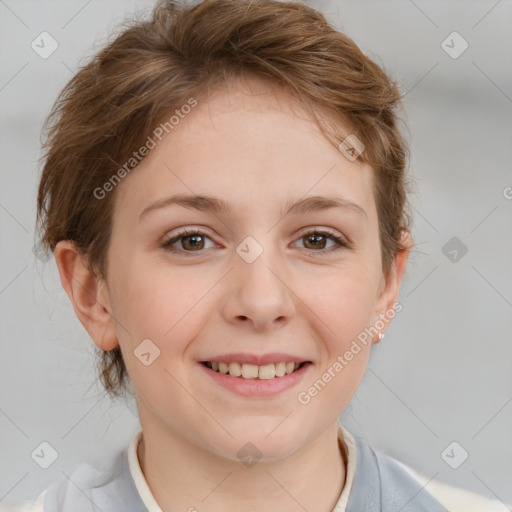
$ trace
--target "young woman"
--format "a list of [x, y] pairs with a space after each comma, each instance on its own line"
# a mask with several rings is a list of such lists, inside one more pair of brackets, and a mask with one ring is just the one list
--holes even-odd
[[412, 244], [407, 203], [407, 148], [398, 126], [399, 90], [394, 81], [346, 36], [330, 26], [320, 13], [302, 4], [267, 0], [211, 0], [192, 6], [160, 1], [149, 20], [135, 21], [94, 57], [66, 86], [50, 117], [38, 201], [38, 218], [43, 243], [54, 252], [61, 280], [78, 317], [101, 352], [99, 374], [106, 391], [115, 398], [133, 384], [142, 428], [127, 448], [101, 472], [85, 463], [41, 493], [32, 509], [46, 512], [117, 511], [247, 511], [260, 510], [328, 512], [500, 510], [498, 502], [431, 480], [350, 433], [337, 421], [364, 376], [372, 346], [380, 341], [399, 307], [400, 286]]

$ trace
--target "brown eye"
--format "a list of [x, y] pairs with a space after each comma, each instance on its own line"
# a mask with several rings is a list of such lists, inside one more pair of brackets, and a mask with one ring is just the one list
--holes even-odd
[[306, 241], [305, 245], [307, 248], [320, 249], [324, 249], [326, 245], [327, 239], [325, 236], [317, 233], [312, 233], [314, 234], [310, 234], [303, 237]]
[[[163, 242], [161, 246], [167, 251], [176, 253], [183, 252], [181, 253], [201, 252], [205, 247], [205, 239], [210, 239], [208, 236], [200, 232], [192, 230], [188, 230], [178, 234], [175, 236]], [[181, 242], [178, 247], [173, 247], [179, 240]]]
[[204, 241], [205, 240], [201, 241], [202, 235], [195, 234], [197, 235], [192, 235], [181, 237], [182, 241], [182, 247], [187, 250], [202, 249], [204, 246]]
[[[343, 248], [348, 248], [349, 244], [341, 238], [330, 232], [318, 231], [315, 230], [304, 234], [301, 236], [300, 240], [304, 240], [304, 245], [306, 249], [309, 249], [317, 255], [325, 255]], [[334, 245], [326, 249], [326, 245], [329, 240], [333, 241]]]
[[[211, 240], [209, 236], [201, 232], [193, 230], [186, 230], [163, 242], [161, 246], [164, 250], [174, 253], [180, 253], [184, 255], [190, 255], [193, 253], [200, 253], [206, 248], [205, 245], [206, 240]], [[330, 232], [320, 231], [315, 230], [302, 235], [299, 240], [304, 241], [304, 248], [319, 256], [326, 255], [344, 248], [349, 248], [349, 244], [343, 239]], [[335, 243], [330, 247], [326, 247], [329, 240]], [[178, 247], [173, 246], [181, 241]]]

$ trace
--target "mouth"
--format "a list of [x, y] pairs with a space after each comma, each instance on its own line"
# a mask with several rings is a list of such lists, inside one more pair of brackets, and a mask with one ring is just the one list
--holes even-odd
[[311, 361], [293, 362], [279, 362], [262, 365], [234, 362], [222, 362], [200, 361], [202, 365], [216, 373], [233, 377], [243, 380], [271, 380], [280, 379], [296, 372], [305, 366], [313, 363]]

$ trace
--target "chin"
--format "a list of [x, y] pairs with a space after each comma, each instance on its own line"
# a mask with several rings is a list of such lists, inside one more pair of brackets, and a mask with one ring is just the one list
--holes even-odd
[[239, 460], [246, 456], [257, 458], [264, 463], [285, 458], [299, 449], [303, 440], [303, 435], [298, 427], [291, 417], [284, 419], [287, 415], [275, 417], [260, 417], [236, 418], [236, 424], [230, 425], [224, 425], [233, 437], [220, 433], [222, 440], [218, 439], [215, 443], [217, 453], [231, 460]]

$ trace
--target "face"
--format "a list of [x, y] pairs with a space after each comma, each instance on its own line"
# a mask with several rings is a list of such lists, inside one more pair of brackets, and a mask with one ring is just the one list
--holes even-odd
[[[112, 324], [135, 389], [143, 428], [154, 426], [217, 455], [236, 460], [238, 449], [250, 440], [268, 460], [287, 456], [317, 437], [338, 418], [354, 394], [366, 369], [373, 337], [344, 365], [334, 368], [360, 334], [383, 314], [395, 300], [399, 281], [395, 274], [388, 282], [382, 274], [377, 212], [372, 190], [372, 170], [358, 161], [350, 161], [323, 137], [316, 124], [291, 103], [292, 99], [261, 81], [232, 83], [201, 101], [117, 187], [111, 239], [108, 256], [108, 276], [103, 299], [113, 317]], [[271, 355], [260, 363], [309, 362], [288, 376], [248, 381], [209, 370], [202, 361], [257, 362], [258, 358]], [[312, 196], [332, 198], [346, 205], [323, 208], [321, 203], [306, 203], [285, 213], [290, 206]], [[216, 202], [161, 204], [174, 195], [216, 197]], [[330, 369], [331, 377], [316, 393], [307, 390]], [[225, 208], [210, 208], [221, 201]]]

